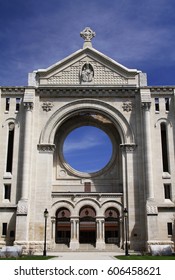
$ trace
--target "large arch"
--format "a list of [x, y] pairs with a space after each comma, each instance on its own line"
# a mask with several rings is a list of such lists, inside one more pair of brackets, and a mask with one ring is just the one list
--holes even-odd
[[94, 112], [102, 113], [107, 116], [106, 117], [110, 119], [117, 129], [121, 138], [122, 144], [131, 144], [135, 143], [135, 140], [133, 131], [127, 120], [125, 118], [120, 112], [120, 111], [115, 108], [109, 104], [102, 101], [97, 100], [93, 99], [93, 101], [89, 99], [80, 99], [82, 100], [77, 100], [65, 105], [59, 109], [55, 112], [53, 114], [49, 119], [45, 125], [41, 133], [40, 137], [39, 144], [54, 144], [54, 140], [55, 134], [58, 128], [69, 118], [73, 116], [79, 112], [85, 112], [83, 111], [89, 112], [93, 111]]

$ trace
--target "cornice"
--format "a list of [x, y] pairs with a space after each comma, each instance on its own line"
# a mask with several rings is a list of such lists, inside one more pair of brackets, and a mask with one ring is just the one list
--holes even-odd
[[156, 92], [158, 93], [163, 92], [164, 93], [168, 91], [169, 92], [173, 92], [175, 90], [175, 86], [146, 86], [148, 87], [143, 87], [143, 90], [145, 88], [150, 89], [150, 91], [151, 93]]
[[139, 90], [139, 89], [135, 87], [94, 87], [96, 86], [90, 87], [81, 87], [83, 86], [77, 87], [78, 86], [74, 87], [40, 87], [36, 89], [36, 93], [41, 96], [46, 97], [44, 96], [49, 96], [54, 97], [52, 96], [63, 97], [71, 97], [69, 96], [75, 97], [79, 96], [86, 97], [100, 96], [105, 97], [112, 97], [116, 96], [125, 97], [134, 97], [137, 92], [138, 94]]
[[79, 192], [80, 193], [76, 192], [77, 193], [73, 192], [69, 192], [67, 193], [63, 192], [59, 192], [53, 191], [52, 193], [52, 197], [64, 197], [75, 198], [73, 199], [80, 197], [93, 197], [104, 198], [102, 197], [107, 198], [105, 197], [112, 198], [121, 198], [123, 197], [123, 193], [91, 193], [93, 192], [89, 193]]
[[15, 87], [0, 87], [1, 93], [2, 94], [8, 94], [6, 93], [11, 94], [24, 94], [25, 88], [27, 87], [21, 87], [23, 86], [17, 87], [13, 86]]

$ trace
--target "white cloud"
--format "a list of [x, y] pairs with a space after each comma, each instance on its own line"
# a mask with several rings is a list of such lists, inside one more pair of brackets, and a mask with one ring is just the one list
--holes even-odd
[[65, 154], [68, 153], [76, 151], [85, 150], [90, 149], [90, 148], [98, 146], [102, 144], [102, 142], [100, 142], [98, 138], [91, 136], [84, 137], [80, 139], [76, 139], [73, 141], [65, 141], [63, 149]]

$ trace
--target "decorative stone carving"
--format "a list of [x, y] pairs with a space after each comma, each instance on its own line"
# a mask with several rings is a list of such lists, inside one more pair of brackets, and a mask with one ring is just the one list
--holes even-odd
[[96, 36], [96, 33], [93, 31], [92, 30], [90, 27], [86, 27], [81, 33], [80, 31], [80, 35], [86, 42], [90, 42], [92, 39], [92, 38]]
[[[87, 57], [73, 64], [62, 71], [50, 77], [46, 82], [50, 85], [78, 85], [83, 82], [93, 82], [94, 85], [126, 85], [128, 84], [128, 80], [110, 69], [103, 65], [91, 59], [90, 60], [88, 56]], [[89, 63], [89, 69], [87, 70], [87, 66]], [[85, 73], [81, 73], [84, 71], [82, 70], [85, 70]], [[87, 71], [91, 73], [89, 73], [87, 76]], [[83, 69], [84, 65], [85, 69]], [[90, 67], [91, 64], [91, 69]]]
[[33, 105], [34, 107], [33, 102], [24, 102], [23, 104], [25, 109], [28, 111], [32, 111], [33, 109]]
[[91, 82], [93, 79], [94, 75], [94, 71], [92, 66], [90, 65], [92, 64], [86, 63], [85, 64], [82, 69], [80, 76], [81, 76], [81, 81], [84, 82]]
[[17, 209], [17, 215], [27, 215], [28, 211], [28, 204], [27, 200], [22, 200], [18, 202]]
[[149, 215], [157, 215], [158, 214], [158, 210], [156, 205], [151, 205], [147, 204], [146, 208], [148, 216]]
[[59, 177], [66, 177], [67, 174], [65, 170], [60, 170], [59, 175]]
[[148, 111], [149, 111], [151, 106], [151, 102], [142, 102], [142, 109]]
[[42, 106], [43, 110], [44, 111], [48, 112], [51, 111], [52, 107], [54, 106], [52, 102], [43, 102]]
[[130, 112], [128, 111], [132, 111], [133, 107], [133, 106], [132, 102], [123, 102], [122, 109], [123, 107], [123, 111]]
[[38, 144], [38, 146], [37, 146], [39, 151], [42, 152], [54, 152], [55, 148], [55, 145], [53, 144]]
[[137, 145], [133, 143], [134, 144], [121, 144], [120, 146], [123, 152], [132, 152], [136, 149]]

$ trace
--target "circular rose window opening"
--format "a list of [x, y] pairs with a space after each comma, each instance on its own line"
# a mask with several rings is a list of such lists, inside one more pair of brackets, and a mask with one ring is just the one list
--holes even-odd
[[112, 152], [113, 148], [111, 140], [107, 134], [102, 130], [96, 127], [92, 126], [82, 126], [75, 129], [70, 132], [67, 136], [64, 141], [63, 148], [63, 153], [65, 161], [74, 169], [80, 172], [88, 173], [92, 173], [97, 172], [104, 168], [109, 162], [112, 156]]

